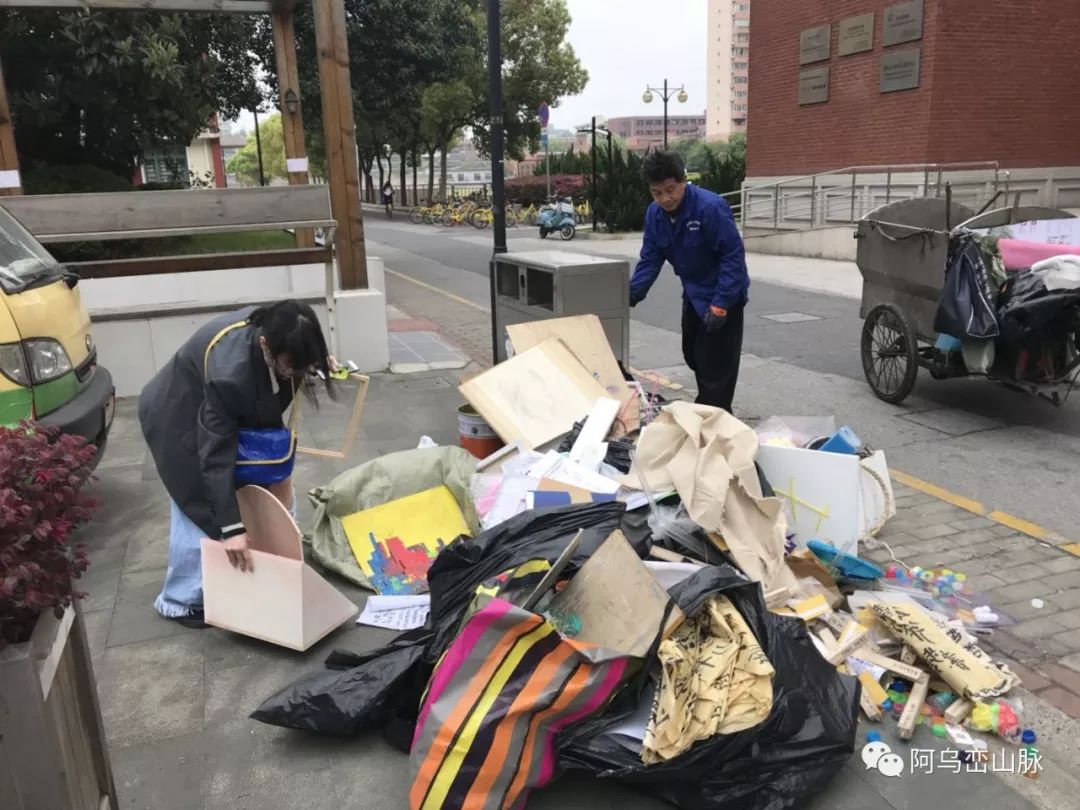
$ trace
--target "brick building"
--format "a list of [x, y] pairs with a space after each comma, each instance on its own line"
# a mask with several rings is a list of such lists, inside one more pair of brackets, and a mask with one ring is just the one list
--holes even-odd
[[[606, 120], [606, 125], [615, 136], [625, 139], [628, 150], [641, 153], [653, 148], [661, 148], [663, 141], [663, 118], [662, 111], [657, 115], [612, 117]], [[704, 112], [698, 115], [675, 115], [668, 113], [668, 135], [669, 143], [684, 139], [701, 140], [705, 138], [706, 128], [706, 116]], [[587, 134], [579, 142], [584, 149], [589, 148]], [[672, 106], [676, 103], [673, 99]]]
[[[914, 0], [902, 3], [889, 0], [754, 0], [751, 20], [750, 87], [748, 125], [748, 183], [775, 177], [804, 175], [854, 165], [944, 163], [966, 161], [999, 161], [1003, 168], [1053, 170], [1080, 168], [1080, 31], [1077, 0]], [[1079, 186], [1055, 192], [1056, 204], [1080, 206]]]

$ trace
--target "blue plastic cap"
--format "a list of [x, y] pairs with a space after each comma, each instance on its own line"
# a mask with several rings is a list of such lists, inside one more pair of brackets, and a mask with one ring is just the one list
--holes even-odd
[[866, 738], [868, 743], [880, 742], [882, 738], [880, 732], [876, 730], [871, 730], [867, 732]]
[[1033, 745], [1036, 741], [1036, 734], [1034, 730], [1030, 729], [1024, 729], [1022, 733], [1021, 740], [1024, 745]]

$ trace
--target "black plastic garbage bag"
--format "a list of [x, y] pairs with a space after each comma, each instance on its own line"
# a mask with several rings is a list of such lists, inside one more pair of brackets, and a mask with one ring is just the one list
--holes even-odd
[[953, 238], [944, 283], [933, 326], [937, 332], [959, 338], [987, 339], [997, 337], [999, 332], [995, 303], [997, 296], [979, 246], [973, 236], [963, 235]]
[[306, 675], [267, 699], [251, 714], [252, 718], [268, 724], [341, 736], [351, 736], [366, 730], [384, 727], [397, 715], [400, 702], [411, 698], [418, 678], [426, 679], [422, 673], [423, 653], [433, 634], [427, 628], [402, 633], [387, 646], [361, 654], [336, 651], [326, 661], [327, 669]]
[[[631, 455], [634, 448], [634, 443], [627, 440], [620, 439], [609, 441], [604, 461], [607, 464], [625, 474], [631, 471]], [[569, 453], [579, 436], [586, 419], [575, 423], [572, 429], [563, 439], [557, 449], [561, 453]]]
[[[332, 669], [308, 674], [264, 701], [251, 717], [269, 724], [336, 735], [352, 735], [371, 729], [397, 726], [398, 734], [391, 730], [390, 741], [402, 746], [401, 725], [415, 721], [422, 694], [435, 662], [452, 641], [468, 611], [478, 585], [529, 560], [544, 558], [554, 562], [580, 528], [586, 531], [580, 546], [567, 568], [567, 575], [578, 568], [621, 523], [626, 509], [619, 501], [526, 512], [474, 538], [460, 538], [441, 552], [427, 574], [433, 604], [426, 628], [405, 632], [387, 646], [361, 654], [335, 650], [325, 664]], [[649, 535], [636, 529], [627, 536], [640, 555], [649, 549]]]
[[998, 300], [998, 318], [1001, 324], [1001, 339], [1006, 345], [1038, 350], [1050, 339], [1063, 339], [1077, 329], [1077, 310], [1080, 299], [1080, 291], [1072, 290], [1048, 291], [1042, 275], [1027, 269], [1011, 275], [1003, 287]]
[[639, 755], [602, 732], [623, 720], [638, 706], [647, 675], [628, 686], [608, 712], [563, 734], [559, 740], [560, 763], [565, 769], [584, 771], [650, 793], [686, 810], [737, 808], [741, 810], [778, 810], [802, 805], [810, 796], [824, 788], [854, 753], [860, 685], [854, 677], [841, 675], [816, 651], [801, 620], [781, 617], [767, 611], [759, 586], [748, 582], [727, 566], [705, 568], [672, 591], [675, 600], [688, 615], [694, 613], [710, 595], [721, 593], [729, 597], [750, 626], [777, 673], [773, 679], [774, 708], [763, 723], [741, 732], [701, 741], [685, 753], [664, 763], [645, 766]]

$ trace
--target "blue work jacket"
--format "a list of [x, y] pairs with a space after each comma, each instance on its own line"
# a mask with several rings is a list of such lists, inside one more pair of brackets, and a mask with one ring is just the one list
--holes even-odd
[[640, 258], [630, 282], [630, 296], [632, 300], [643, 300], [658, 276], [666, 259], [671, 263], [684, 288], [684, 296], [702, 319], [711, 305], [731, 310], [747, 304], [750, 283], [745, 261], [744, 247], [728, 203], [713, 192], [688, 184], [683, 201], [675, 215], [675, 222], [654, 202], [646, 213], [643, 243]]

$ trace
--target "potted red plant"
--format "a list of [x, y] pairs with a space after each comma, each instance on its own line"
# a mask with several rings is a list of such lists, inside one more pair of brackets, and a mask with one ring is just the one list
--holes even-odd
[[[90, 477], [96, 450], [79, 437], [62, 435], [31, 422], [11, 428], [0, 427], [0, 737], [19, 745], [6, 745], [0, 768], [0, 802], [4, 808], [65, 807], [99, 810], [102, 806], [116, 807], [115, 792], [107, 754], [92, 667], [75, 582], [89, 565], [84, 547], [74, 539], [78, 528], [87, 522], [98, 503], [83, 490]], [[13, 786], [13, 796], [3, 796], [5, 783]]]

